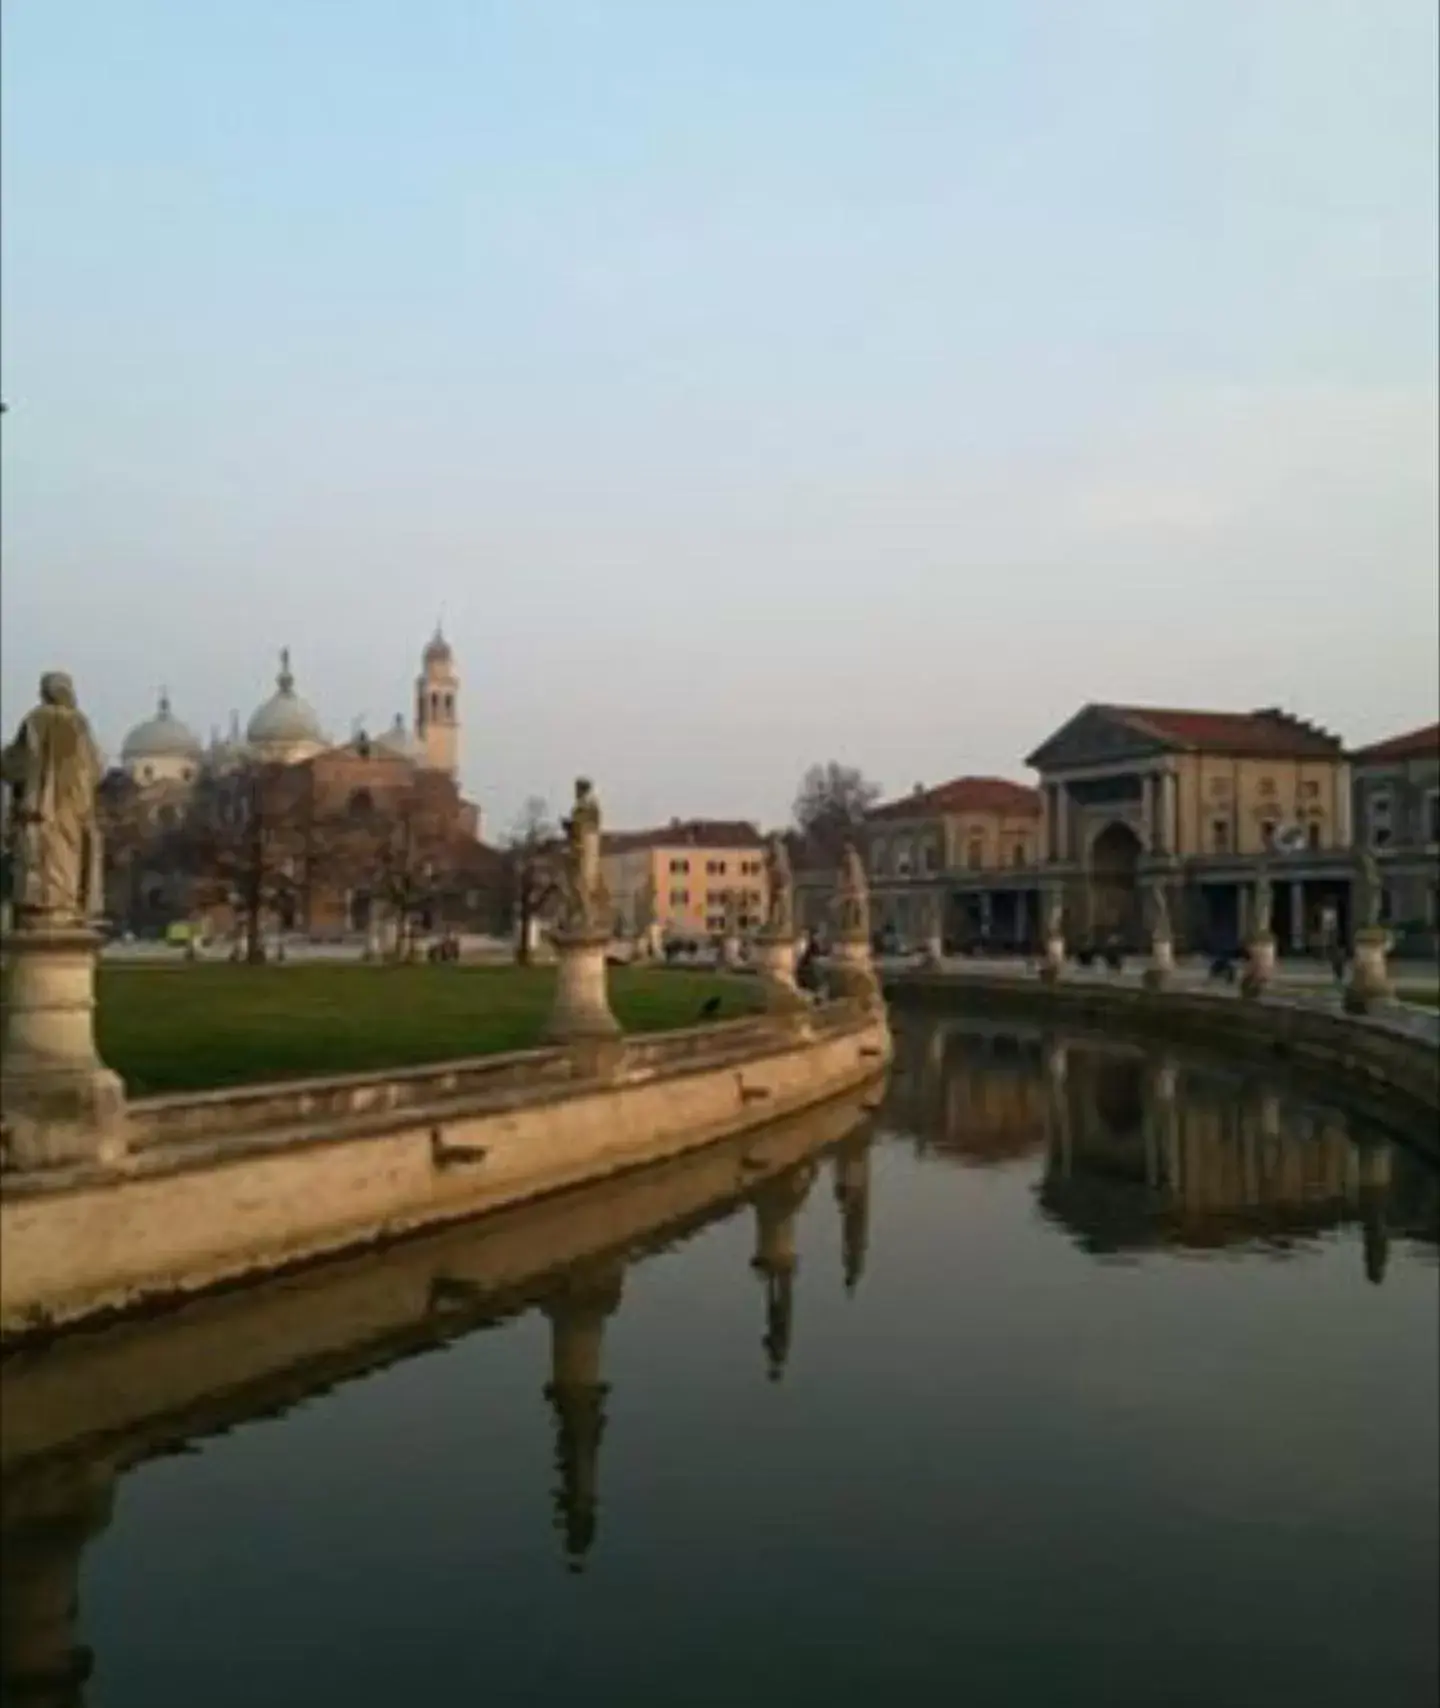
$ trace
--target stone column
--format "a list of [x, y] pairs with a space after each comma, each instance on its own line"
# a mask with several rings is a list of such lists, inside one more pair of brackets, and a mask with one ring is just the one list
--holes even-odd
[[1290, 949], [1292, 954], [1303, 953], [1307, 947], [1305, 923], [1304, 886], [1302, 878], [1294, 877], [1290, 883], [1289, 923]]
[[795, 1236], [797, 1216], [815, 1179], [815, 1164], [806, 1162], [760, 1188], [754, 1198], [756, 1221], [756, 1251], [751, 1265], [764, 1279], [766, 1298], [766, 1332], [763, 1343], [767, 1354], [767, 1376], [777, 1382], [783, 1374], [793, 1336], [794, 1276], [798, 1261]]
[[563, 1536], [569, 1570], [579, 1573], [595, 1538], [597, 1522], [598, 1452], [604, 1428], [604, 1403], [608, 1388], [601, 1378], [601, 1358], [605, 1325], [620, 1303], [624, 1274], [623, 1262], [572, 1274], [544, 1307], [552, 1327], [551, 1379], [544, 1391], [555, 1416], [557, 1485], [554, 1497], [557, 1527]]
[[1351, 847], [1354, 839], [1352, 781], [1349, 763], [1342, 763], [1336, 766], [1334, 776], [1334, 846], [1343, 849]]
[[1158, 778], [1156, 773], [1141, 773], [1141, 833], [1143, 850], [1147, 854], [1153, 854], [1157, 848], [1157, 790]]
[[94, 1039], [95, 975], [100, 936], [87, 927], [66, 928], [23, 924], [3, 941], [6, 976], [3, 1043], [0, 1047], [0, 1112], [9, 1167], [35, 1169], [85, 1162], [113, 1163], [125, 1153], [125, 1094], [120, 1078], [101, 1061]]
[[1056, 824], [1056, 859], [1063, 862], [1070, 858], [1070, 814], [1068, 793], [1064, 784], [1055, 784], [1056, 806], [1055, 816]]
[[609, 931], [557, 931], [552, 936], [558, 959], [555, 999], [545, 1036], [552, 1043], [615, 1038], [621, 1030], [609, 1006], [606, 955], [610, 940]]

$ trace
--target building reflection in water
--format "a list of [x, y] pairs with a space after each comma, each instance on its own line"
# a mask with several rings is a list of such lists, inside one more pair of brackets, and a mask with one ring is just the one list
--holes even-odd
[[[127, 1469], [186, 1440], [288, 1407], [311, 1393], [535, 1306], [551, 1325], [548, 1403], [555, 1436], [554, 1513], [568, 1569], [580, 1571], [598, 1542], [601, 1450], [606, 1430], [605, 1331], [621, 1306], [627, 1269], [707, 1223], [747, 1207], [755, 1221], [753, 1269], [763, 1282], [765, 1366], [772, 1381], [785, 1372], [796, 1328], [797, 1221], [828, 1155], [846, 1292], [854, 1291], [868, 1258], [874, 1139], [857, 1103], [594, 1190], [342, 1266], [308, 1281], [199, 1303], [179, 1326], [164, 1319], [7, 1360], [1, 1370], [4, 1463], [0, 1499], [0, 1698], [18, 1708], [82, 1708], [90, 1657], [79, 1637], [77, 1594], [83, 1549], [108, 1523], [116, 1480]], [[1381, 1283], [1395, 1237], [1436, 1249], [1440, 1207], [1436, 1173], [1371, 1128], [1221, 1069], [1108, 1041], [939, 1026], [901, 1036], [885, 1113], [888, 1130], [940, 1167], [1024, 1170], [1044, 1217], [1095, 1256], [1259, 1245], [1283, 1255], [1338, 1227], [1359, 1226], [1365, 1278]]]
[[1397, 1235], [1432, 1251], [1440, 1242], [1440, 1198], [1435, 1171], [1380, 1131], [1330, 1108], [1319, 1109], [1224, 1066], [1097, 1038], [939, 1024], [900, 1036], [887, 1114], [895, 1128], [913, 1135], [918, 1153], [980, 1169], [1039, 1160], [1038, 1198], [1043, 1213], [1087, 1251], [1100, 1257], [1158, 1249], [1217, 1250], [1248, 1242], [1281, 1256], [1327, 1233], [1359, 1224], [1364, 1275], [1375, 1284], [1384, 1279], [1391, 1239]]

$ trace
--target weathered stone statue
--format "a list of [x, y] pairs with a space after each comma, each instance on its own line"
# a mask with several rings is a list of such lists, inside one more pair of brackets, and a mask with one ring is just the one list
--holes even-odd
[[1258, 939], [1267, 938], [1272, 935], [1273, 919], [1273, 886], [1267, 867], [1262, 864], [1254, 886], [1253, 936]]
[[1377, 859], [1369, 849], [1360, 849], [1356, 859], [1357, 876], [1356, 885], [1356, 927], [1366, 929], [1375, 929], [1380, 926], [1383, 907], [1383, 881]]
[[1162, 882], [1155, 882], [1150, 889], [1151, 933], [1153, 939], [1170, 940], [1173, 934], [1166, 887]]
[[601, 826], [599, 805], [589, 779], [579, 778], [575, 785], [575, 803], [571, 815], [564, 820], [565, 845], [562, 867], [559, 927], [563, 931], [575, 934], [590, 934], [604, 931], [610, 918], [609, 899], [600, 870]]
[[772, 836], [767, 844], [766, 863], [768, 894], [766, 928], [767, 934], [790, 941], [795, 937], [794, 908], [794, 880], [787, 849], [782, 837]]
[[847, 843], [843, 851], [839, 871], [839, 881], [835, 901], [837, 932], [840, 937], [852, 941], [862, 941], [868, 945], [870, 934], [870, 917], [868, 883], [860, 855], [853, 843]]
[[3, 753], [3, 777], [10, 791], [9, 842], [12, 860], [14, 921], [18, 929], [63, 929], [86, 925], [103, 907], [102, 854], [95, 795], [103, 767], [88, 722], [78, 708], [70, 676], [50, 671], [40, 681], [40, 702], [22, 721], [15, 740]]
[[1045, 923], [1045, 931], [1047, 938], [1058, 938], [1063, 936], [1064, 918], [1063, 899], [1058, 889], [1053, 889], [1048, 893]]
[[558, 954], [555, 1002], [547, 1028], [547, 1037], [554, 1042], [575, 1043], [613, 1038], [620, 1030], [609, 1008], [605, 957], [613, 922], [608, 892], [601, 873], [601, 823], [599, 806], [588, 778], [576, 780], [574, 808], [564, 823], [565, 845], [561, 860], [559, 888], [559, 918], [553, 940]]

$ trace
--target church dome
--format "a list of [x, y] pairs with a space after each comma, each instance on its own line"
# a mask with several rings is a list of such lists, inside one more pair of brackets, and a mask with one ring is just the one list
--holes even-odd
[[162, 690], [155, 715], [133, 727], [124, 738], [121, 754], [122, 762], [128, 765], [141, 760], [199, 760], [202, 751], [200, 742], [190, 729], [172, 713], [168, 695]]
[[423, 756], [423, 749], [406, 728], [403, 716], [397, 712], [390, 728], [378, 738], [374, 745], [381, 753], [402, 758], [413, 763], [419, 763]]
[[246, 735], [248, 744], [263, 750], [302, 747], [320, 748], [325, 743], [315, 710], [296, 693], [287, 649], [281, 652], [281, 669], [277, 677], [277, 692], [255, 711], [248, 723]]

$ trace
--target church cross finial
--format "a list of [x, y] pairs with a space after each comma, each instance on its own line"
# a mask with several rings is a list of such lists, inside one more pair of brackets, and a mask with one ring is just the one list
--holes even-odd
[[280, 652], [280, 672], [277, 678], [277, 683], [282, 693], [288, 694], [293, 690], [294, 680], [291, 668], [290, 648], [283, 646]]
[[159, 689], [158, 696], [158, 705], [159, 715], [163, 717], [170, 715], [170, 701], [168, 693], [168, 688], [162, 685]]

